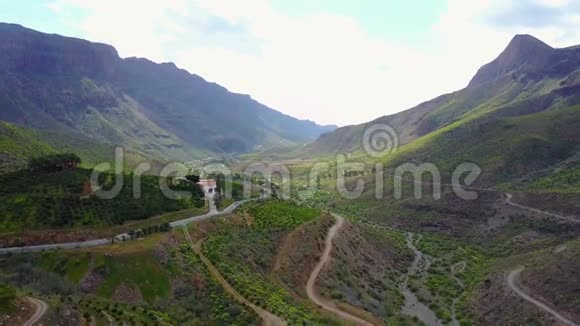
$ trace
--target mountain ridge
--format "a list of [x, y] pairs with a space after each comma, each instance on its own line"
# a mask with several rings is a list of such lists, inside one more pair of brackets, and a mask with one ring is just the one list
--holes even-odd
[[120, 58], [114, 47], [105, 44], [39, 32], [14, 24], [0, 23], [0, 105], [4, 108], [0, 113], [0, 120], [40, 129], [79, 131], [90, 138], [114, 146], [124, 146], [156, 158], [182, 161], [217, 154], [243, 153], [262, 148], [301, 144], [314, 139], [325, 131], [333, 130], [336, 126], [321, 126], [311, 121], [297, 119], [277, 111], [252, 99], [249, 95], [233, 93], [222, 86], [179, 68], [173, 63], [156, 63], [144, 58]]
[[577, 135], [580, 119], [578, 108], [580, 101], [580, 47], [555, 49], [532, 37], [519, 35], [515, 37], [498, 58], [481, 68], [467, 87], [422, 103], [415, 107], [395, 114], [381, 117], [366, 123], [339, 128], [323, 135], [292, 155], [311, 157], [323, 157], [343, 153], [351, 153], [354, 159], [369, 159], [363, 151], [363, 139], [365, 131], [375, 125], [387, 124], [394, 129], [398, 137], [399, 149], [381, 159], [391, 167], [406, 162], [424, 162], [433, 163], [442, 168], [442, 173], [449, 174], [460, 162], [472, 162], [487, 170], [487, 176], [479, 180], [489, 186], [503, 182], [519, 182], [526, 179], [535, 172], [550, 168], [555, 171], [568, 166], [562, 164], [580, 150], [580, 139]]

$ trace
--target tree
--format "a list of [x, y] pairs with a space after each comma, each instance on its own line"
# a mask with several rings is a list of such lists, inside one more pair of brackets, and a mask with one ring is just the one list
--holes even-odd
[[195, 184], [196, 182], [197, 184], [200, 180], [200, 176], [199, 175], [191, 174], [189, 175], [188, 176], [187, 174], [186, 179], [189, 181]]

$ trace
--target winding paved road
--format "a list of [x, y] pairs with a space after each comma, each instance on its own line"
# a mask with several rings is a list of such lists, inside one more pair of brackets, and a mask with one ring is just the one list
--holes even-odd
[[524, 267], [519, 267], [509, 273], [507, 280], [509, 287], [514, 291], [522, 298], [527, 301], [533, 304], [537, 307], [546, 312], [550, 314], [562, 323], [573, 326], [578, 326], [578, 324], [573, 321], [562, 315], [558, 312], [542, 302], [534, 298], [528, 294], [523, 291], [519, 286], [520, 274], [523, 271]]
[[320, 306], [324, 309], [331, 312], [346, 321], [359, 325], [372, 325], [371, 323], [338, 309], [335, 304], [320, 297], [315, 290], [315, 284], [318, 277], [323, 268], [328, 262], [330, 259], [330, 255], [332, 247], [332, 242], [335, 237], [342, 226], [344, 222], [343, 218], [337, 214], [331, 213], [336, 220], [336, 222], [329, 230], [325, 240], [325, 246], [322, 257], [312, 272], [307, 282], [306, 289], [308, 296], [314, 303]]
[[26, 300], [33, 304], [35, 308], [35, 312], [34, 313], [29, 320], [28, 320], [22, 325], [27, 326], [31, 326], [38, 322], [44, 315], [47, 312], [48, 306], [45, 302], [35, 298], [30, 297], [26, 297]]
[[287, 325], [287, 323], [277, 316], [257, 306], [244, 297], [232, 287], [220, 273], [218, 269], [203, 255], [199, 245], [194, 244], [192, 239], [186, 227], [183, 227], [184, 234], [190, 245], [210, 272], [227, 293], [237, 301], [245, 305], [254, 311], [263, 321], [263, 325], [270, 326]]
[[[107, 238], [105, 239], [99, 239], [80, 242], [61, 243], [20, 247], [0, 248], [0, 255], [9, 253], [16, 254], [35, 252], [46, 250], [59, 249], [75, 249], [102, 246], [108, 245], [112, 243], [112, 239]], [[230, 214], [241, 205], [251, 200], [244, 200], [233, 203], [221, 212], [217, 211], [214, 204], [210, 201], [210, 212], [203, 215], [195, 216], [169, 223], [171, 227], [180, 227], [185, 226], [191, 223], [200, 221], [219, 216]]]
[[[202, 221], [213, 217], [226, 215], [230, 214], [234, 211], [241, 205], [252, 200], [245, 200], [239, 201], [233, 203], [222, 211], [220, 212], [216, 209], [212, 209], [207, 213], [203, 215], [197, 216], [192, 217], [177, 221], [171, 222], [170, 225], [172, 227], [182, 227], [194, 222]], [[212, 205], [210, 202], [210, 208]]]

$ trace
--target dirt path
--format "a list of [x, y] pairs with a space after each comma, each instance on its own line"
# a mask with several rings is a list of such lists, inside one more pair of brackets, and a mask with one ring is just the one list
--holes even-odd
[[44, 315], [47, 312], [48, 306], [44, 301], [30, 297], [26, 297], [27, 302], [28, 301], [34, 305], [35, 311], [31, 318], [22, 325], [26, 326], [31, 326], [38, 322]]
[[[464, 283], [455, 275], [462, 272], [463, 272], [467, 264], [465, 261], [462, 261], [452, 265], [450, 269], [452, 278], [453, 278], [463, 290], [464, 287]], [[456, 305], [459, 300], [459, 295], [458, 297], [452, 299], [451, 314], [452, 320], [451, 324], [454, 326], [459, 326], [459, 322], [457, 319]]]
[[[580, 219], [577, 219], [573, 217], [569, 217], [545, 211], [535, 208], [515, 203], [512, 201], [513, 195], [509, 193], [504, 193], [506, 197], [506, 204], [511, 206], [538, 213], [558, 219], [569, 222], [576, 223], [580, 223]], [[406, 179], [399, 176], [394, 177], [400, 180], [411, 182], [421, 185], [426, 184], [426, 185], [449, 186], [457, 186], [463, 189], [479, 191], [493, 192], [498, 193], [502, 193], [495, 189], [487, 188], [483, 188], [473, 187], [443, 183], [437, 183], [418, 181]]]
[[191, 247], [198, 255], [213, 277], [217, 280], [227, 293], [233, 297], [237, 301], [252, 309], [263, 321], [263, 325], [268, 326], [287, 325], [287, 323], [277, 316], [257, 306], [248, 300], [235, 290], [220, 273], [218, 269], [204, 256], [201, 250], [201, 241], [195, 245], [186, 227], [183, 228], [186, 239], [189, 241]]
[[107, 319], [108, 323], [109, 326], [113, 326], [114, 325], [114, 321], [113, 317], [109, 315], [106, 311], [102, 310], [104, 311], [101, 312], [103, 316]]
[[303, 224], [294, 230], [289, 234], [285, 237], [277, 251], [273, 267], [269, 275], [271, 279], [286, 290], [296, 301], [301, 302], [307, 301], [304, 297], [300, 296], [295, 290], [289, 287], [285, 282], [280, 279], [279, 274], [281, 267], [283, 257], [288, 256], [290, 251], [294, 250], [289, 240], [296, 234], [303, 231], [305, 227], [315, 221], [311, 221]]
[[512, 199], [512, 194], [508, 193], [506, 193], [506, 203], [509, 205], [530, 211], [537, 213], [543, 214], [548, 216], [562, 220], [563, 220], [574, 223], [580, 223], [580, 220], [574, 218], [561, 215], [549, 212], [534, 208], [519, 204], [513, 202]]
[[466, 266], [466, 262], [465, 261], [461, 261], [451, 266], [451, 274], [455, 281], [463, 288], [464, 286], [463, 282], [455, 275], [457, 274], [462, 273]]
[[307, 295], [314, 303], [326, 310], [331, 312], [342, 319], [351, 323], [358, 325], [372, 325], [371, 323], [338, 309], [336, 305], [330, 301], [323, 299], [315, 290], [315, 284], [318, 277], [323, 268], [328, 262], [330, 259], [330, 255], [332, 248], [332, 242], [333, 240], [344, 223], [344, 219], [339, 215], [332, 213], [332, 215], [336, 220], [336, 222], [328, 231], [325, 241], [325, 246], [322, 257], [312, 272], [307, 283], [306, 288]]
[[520, 279], [520, 273], [523, 271], [524, 267], [520, 267], [512, 271], [508, 274], [507, 282], [510, 288], [517, 293], [520, 297], [529, 302], [535, 305], [535, 306], [548, 313], [561, 322], [567, 325], [578, 326], [578, 324], [564, 316], [544, 303], [538, 300], [527, 294], [519, 287]]

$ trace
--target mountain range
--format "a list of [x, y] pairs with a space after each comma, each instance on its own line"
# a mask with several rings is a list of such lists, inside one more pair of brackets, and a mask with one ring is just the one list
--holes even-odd
[[[296, 119], [272, 109], [254, 100], [250, 96], [230, 92], [225, 88], [179, 68], [173, 63], [158, 64], [142, 58], [120, 58], [113, 46], [63, 36], [38, 32], [18, 25], [0, 23], [0, 120], [44, 133], [57, 133], [65, 138], [79, 138], [101, 147], [121, 146], [141, 157], [152, 157], [161, 161], [176, 160], [182, 161], [217, 154], [241, 153], [273, 147], [297, 145], [313, 140], [322, 133], [333, 130], [336, 126], [321, 126], [309, 121]], [[60, 150], [67, 146], [76, 149], [72, 140], [67, 140], [55, 149]], [[7, 151], [2, 154], [7, 161], [11, 153]]]
[[158, 64], [142, 58], [120, 58], [112, 46], [38, 32], [14, 24], [0, 24], [0, 121], [0, 169], [23, 163], [28, 157], [44, 153], [68, 151], [78, 152], [88, 165], [111, 158], [114, 146], [124, 146], [130, 163], [148, 160], [161, 163], [174, 160], [183, 161], [220, 154], [259, 152], [283, 158], [320, 158], [342, 153], [365, 158], [362, 142], [365, 130], [376, 124], [387, 124], [397, 132], [399, 149], [381, 159], [391, 168], [405, 162], [433, 162], [447, 175], [462, 162], [475, 163], [483, 169], [482, 185], [516, 183], [529, 187], [543, 187], [562, 179], [575, 178], [580, 170], [580, 46], [556, 49], [529, 35], [516, 35], [500, 55], [480, 69], [464, 89], [432, 99], [406, 111], [381, 117], [367, 123], [338, 128], [292, 118], [256, 102], [247, 95], [236, 94], [176, 67], [173, 63]]
[[578, 155], [580, 147], [580, 46], [556, 49], [529, 35], [517, 35], [494, 61], [482, 67], [464, 89], [440, 96], [403, 112], [382, 117], [364, 124], [347, 126], [325, 134], [314, 142], [291, 155], [318, 157], [343, 153], [364, 156], [362, 141], [365, 130], [377, 124], [387, 124], [397, 132], [399, 149], [382, 159], [393, 167], [404, 162], [427, 162], [436, 164], [445, 171], [449, 172], [461, 162], [473, 162], [482, 167], [485, 176], [480, 180], [489, 184], [553, 176], [571, 168], [575, 174], [579, 171]]
[[[481, 68], [464, 89], [432, 99], [406, 111], [338, 129], [288, 117], [257, 102], [246, 95], [235, 94], [174, 66], [136, 58], [121, 59], [112, 46], [33, 31], [16, 25], [0, 24], [0, 262], [0, 324], [109, 324], [228, 325], [281, 324], [299, 325], [525, 325], [579, 324], [580, 217], [580, 46], [556, 49], [531, 36], [518, 34], [497, 58]], [[255, 175], [251, 183], [216, 177], [216, 195], [202, 201], [203, 191], [188, 178], [173, 181], [174, 190], [192, 191], [192, 198], [169, 199], [159, 185], [165, 178], [153, 175], [124, 175], [122, 184], [111, 174], [102, 173], [98, 190], [91, 187], [92, 166], [111, 157], [115, 146], [125, 147], [128, 167], [144, 160], [155, 163], [225, 154], [215, 160], [227, 161], [234, 172], [240, 174], [251, 159], [281, 159], [291, 171], [290, 201], [278, 195], [280, 175], [269, 179]], [[404, 163], [434, 163], [439, 170], [444, 184], [438, 197], [437, 182], [425, 176], [426, 185], [406, 178], [392, 179], [392, 171]], [[387, 124], [396, 132], [399, 146], [380, 157], [368, 155], [363, 142], [369, 131]], [[462, 163], [475, 163], [483, 173], [468, 190], [478, 195], [468, 201], [449, 185], [451, 173]], [[75, 152], [86, 166], [76, 167], [76, 158], [37, 169], [13, 170], [25, 164], [27, 158], [61, 152]], [[337, 154], [365, 166], [363, 173], [344, 171], [346, 189], [363, 189], [359, 196], [345, 196], [338, 182]], [[105, 201], [97, 194], [121, 184], [119, 195]], [[244, 184], [256, 185], [249, 190], [256, 200], [242, 200]], [[220, 195], [231, 186], [233, 199]], [[266, 183], [278, 186], [265, 192]]]

